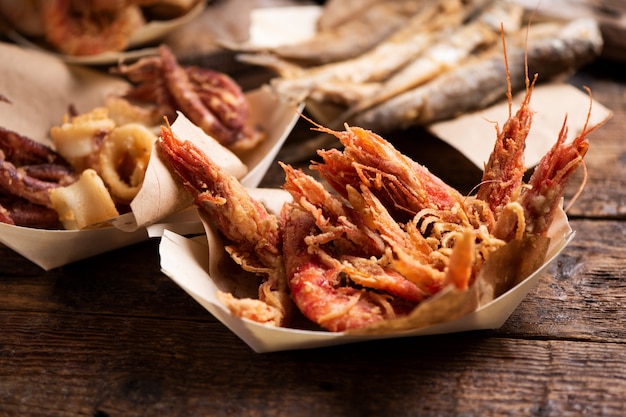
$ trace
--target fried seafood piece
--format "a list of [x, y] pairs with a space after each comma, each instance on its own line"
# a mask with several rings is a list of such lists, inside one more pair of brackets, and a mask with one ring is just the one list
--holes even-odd
[[0, 223], [43, 229], [58, 229], [62, 228], [62, 224], [59, 219], [58, 213], [54, 209], [37, 204], [31, 203], [30, 201], [17, 197], [0, 195]]
[[[141, 106], [134, 105], [128, 100], [122, 97], [111, 95], [105, 98], [104, 106], [108, 111], [108, 117], [117, 125], [123, 125], [129, 123], [138, 123], [148, 127], [158, 126], [162, 121], [163, 115], [155, 107]], [[169, 114], [173, 114], [173, 109], [172, 112], [168, 112]]]
[[159, 151], [169, 166], [181, 179], [184, 185], [194, 197], [195, 202], [207, 220], [221, 232], [227, 241], [226, 248], [231, 257], [245, 270], [262, 277], [263, 281], [259, 288], [259, 299], [238, 299], [227, 293], [221, 291], [218, 296], [230, 310], [232, 314], [273, 325], [283, 325], [289, 318], [293, 306], [288, 293], [281, 248], [282, 237], [277, 218], [251, 197], [237, 179], [227, 174], [206, 155], [188, 141], [180, 142], [174, 136], [169, 126], [163, 126], [158, 144]]
[[568, 130], [565, 119], [557, 141], [551, 149], [540, 161], [529, 180], [528, 185], [522, 191], [519, 202], [524, 211], [525, 226], [524, 230], [526, 235], [545, 235], [553, 220], [562, 197], [565, 186], [576, 170], [585, 163], [583, 159], [587, 152], [589, 145], [587, 136], [602, 125], [606, 120], [593, 126], [588, 125], [591, 108], [590, 104], [588, 119], [580, 134], [571, 143], [566, 143]]
[[124, 75], [136, 84], [124, 94], [124, 98], [141, 105], [151, 107], [150, 113], [166, 117], [170, 120], [176, 119], [176, 111], [180, 111], [194, 123], [225, 146], [233, 150], [244, 150], [252, 148], [265, 138], [265, 133], [257, 126], [249, 125], [249, 104], [240, 86], [226, 74], [208, 69], [192, 66], [181, 66], [175, 56], [167, 46], [161, 45], [159, 49], [159, 56], [144, 58], [131, 65], [120, 65], [114, 72]]
[[[57, 163], [47, 164], [16, 165], [4, 155], [4, 150], [0, 149], [0, 191], [6, 194], [23, 198], [33, 203], [47, 207], [50, 207], [49, 190], [76, 181], [72, 168], [65, 163], [61, 157], [54, 157]], [[24, 149], [41, 149], [40, 145], [28, 138], [6, 130], [2, 133], [16, 137], [20, 137], [20, 142], [24, 145]], [[8, 155], [16, 156], [18, 162], [24, 160], [21, 156], [23, 151], [16, 152], [7, 150]], [[54, 155], [54, 151], [50, 149], [47, 155]]]
[[294, 100], [302, 100], [329, 83], [366, 83], [382, 81], [414, 59], [438, 37], [437, 33], [447, 27], [453, 27], [460, 24], [484, 0], [475, 0], [464, 3], [459, 0], [446, 0], [442, 1], [430, 1], [404, 25], [369, 51], [353, 58], [318, 66], [297, 69], [290, 63], [285, 64], [278, 56], [265, 54], [258, 55], [242, 53], [241, 60], [253, 64], [269, 66], [278, 71], [281, 77], [272, 79], [270, 83], [273, 90], [281, 96]]
[[[353, 58], [371, 49], [405, 24], [428, 3], [423, 1], [401, 0], [388, 2], [378, 1], [374, 2], [368, 7], [363, 7], [351, 16], [350, 19], [339, 25], [319, 31], [313, 38], [293, 45], [285, 45], [274, 48], [270, 52], [290, 61], [295, 61], [305, 66], [325, 64]], [[325, 16], [320, 16], [320, 22], [324, 20]]]
[[86, 113], [70, 117], [67, 114], [60, 125], [54, 126], [50, 129], [50, 135], [58, 152], [66, 158], [78, 172], [90, 167], [93, 167], [96, 162], [104, 138], [114, 129], [116, 125], [115, 121], [109, 118], [108, 111], [105, 107], [98, 107]]
[[331, 134], [337, 137], [344, 147], [343, 152], [335, 149], [317, 151], [324, 163], [313, 163], [312, 169], [316, 170], [342, 197], [347, 198], [346, 186], [350, 185], [357, 190], [362, 184], [371, 189], [392, 213], [395, 218], [411, 218], [424, 208], [442, 209], [452, 207], [455, 203], [463, 201], [464, 197], [458, 191], [446, 184], [427, 169], [401, 153], [379, 135], [369, 130], [346, 125], [345, 131], [335, 131], [319, 126], [317, 130]]
[[50, 190], [73, 183], [77, 179], [74, 170], [62, 156], [50, 148], [16, 132], [0, 127], [0, 208], [0, 221], [21, 226], [45, 228], [55, 228], [59, 226], [58, 217], [52, 208], [49, 194]]
[[[508, 87], [506, 80], [510, 79], [513, 92], [524, 90], [527, 60], [529, 73], [538, 73], [544, 81], [590, 62], [599, 55], [603, 44], [602, 37], [597, 23], [591, 19], [579, 19], [565, 24], [535, 25], [530, 26], [528, 35], [533, 41], [527, 48], [522, 39], [511, 39], [507, 54], [509, 63], [508, 67], [503, 63], [502, 50], [497, 49], [468, 61], [463, 65], [445, 73], [429, 82], [399, 94], [348, 119], [348, 123], [376, 131], [380, 134], [417, 125], [425, 125], [452, 118], [460, 114], [481, 109], [505, 97]], [[541, 36], [533, 36], [534, 31], [538, 32]]]
[[[70, 0], [46, 0], [41, 2], [41, 14], [46, 40], [55, 48], [66, 55], [81, 56], [96, 55], [101, 53], [121, 51], [127, 48], [130, 36], [146, 23], [140, 6], [134, 2], [122, 2], [123, 6], [119, 6], [120, 2], [78, 2]], [[94, 8], [92, 4], [110, 6], [114, 7], [106, 7]]]
[[[515, 115], [512, 115], [511, 100], [509, 98], [509, 116], [502, 129], [496, 124], [496, 139], [493, 150], [484, 168], [480, 186], [476, 198], [487, 202], [492, 213], [497, 216], [508, 203], [517, 200], [521, 191], [523, 177], [526, 171], [524, 160], [525, 143], [531, 128], [533, 115], [529, 105], [535, 83], [536, 75], [532, 82], [527, 84], [525, 97]], [[508, 96], [512, 98], [512, 92], [509, 88]]]
[[68, 162], [56, 151], [51, 148], [18, 133], [2, 127], [0, 127], [0, 149], [4, 155], [4, 159], [18, 166], [49, 163], [65, 166], [69, 166]]
[[113, 200], [102, 179], [95, 170], [88, 168], [83, 171], [77, 181], [65, 187], [58, 187], [50, 191], [51, 207], [58, 213], [58, 217], [66, 230], [78, 230], [90, 227], [97, 227], [100, 223], [120, 215]]
[[143, 125], [136, 123], [129, 123], [116, 127], [104, 137], [98, 156], [97, 171], [107, 186], [114, 201], [119, 204], [130, 204], [141, 188], [154, 144], [157, 138], [155, 134]]

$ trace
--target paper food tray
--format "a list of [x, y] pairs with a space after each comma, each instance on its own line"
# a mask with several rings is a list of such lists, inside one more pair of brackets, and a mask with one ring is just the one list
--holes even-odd
[[[24, 49], [14, 45], [0, 43], [0, 55], [11, 59], [0, 60], [0, 93], [11, 102], [0, 102], [0, 125], [50, 146], [49, 130], [54, 125], [59, 125], [70, 104], [74, 104], [80, 113], [102, 105], [107, 94], [119, 91], [128, 85], [124, 80], [81, 67], [70, 66], [49, 54]], [[108, 227], [82, 231], [33, 229], [4, 224], [0, 224], [0, 242], [46, 270], [125, 246], [156, 236], [166, 227], [184, 234], [203, 230], [194, 210], [176, 216], [174, 211], [143, 212], [139, 223], [132, 212], [113, 220], [119, 227]], [[260, 89], [246, 94], [251, 108], [251, 123], [257, 123], [265, 129], [267, 136], [264, 142], [240, 157], [248, 171], [240, 180], [251, 188], [257, 186], [299, 117], [302, 107], [279, 102], [267, 92]], [[146, 197], [153, 206], [158, 207], [158, 198], [167, 199], [172, 196], [157, 190], [155, 198], [154, 193]], [[165, 167], [155, 173], [162, 180], [171, 173]], [[164, 222], [167, 226], [158, 227], [158, 222]]]
[[[228, 310], [216, 297], [217, 286], [209, 272], [210, 268], [209, 261], [217, 264], [225, 251], [218, 237], [207, 230], [207, 237], [186, 238], [170, 231], [164, 231], [159, 248], [162, 271], [194, 299], [256, 352], [269, 352], [287, 350], [314, 348], [388, 338], [419, 336], [497, 328], [502, 325], [574, 236], [564, 212], [561, 211], [550, 230], [551, 241], [545, 262], [534, 272], [516, 286], [490, 302], [462, 317], [407, 331], [389, 332], [377, 334], [353, 334], [303, 330], [268, 326], [233, 316]], [[283, 190], [251, 190], [253, 197], [265, 204], [269, 203], [274, 206], [269, 211], [276, 211], [288, 197]], [[221, 277], [220, 282], [226, 282], [228, 277]]]

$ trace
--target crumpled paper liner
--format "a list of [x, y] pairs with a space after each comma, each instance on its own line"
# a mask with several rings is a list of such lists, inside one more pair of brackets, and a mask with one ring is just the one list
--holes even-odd
[[[564, 212], [560, 211], [549, 231], [549, 244], [538, 264], [532, 271], [523, 272], [524, 276], [517, 282], [510, 282], [511, 289], [494, 288], [493, 282], [509, 279], [498, 274], [502, 272], [499, 266], [489, 271], [467, 291], [447, 289], [420, 305], [409, 317], [369, 327], [365, 329], [339, 333], [267, 326], [231, 315], [228, 310], [216, 297], [217, 290], [228, 291], [241, 291], [230, 275], [232, 271], [222, 268], [226, 255], [218, 233], [206, 224], [206, 236], [189, 239], [167, 230], [163, 233], [159, 249], [162, 271], [257, 353], [321, 347], [387, 338], [418, 336], [497, 328], [501, 326], [574, 236]], [[285, 201], [289, 201], [290, 197], [285, 191], [276, 189], [255, 189], [249, 191], [253, 197], [267, 206], [269, 211], [276, 213]], [[507, 275], [513, 269], [508, 268]]]
[[[0, 70], [0, 94], [11, 102], [0, 101], [0, 125], [52, 147], [49, 131], [52, 126], [60, 124], [71, 103], [82, 113], [104, 104], [105, 97], [109, 94], [123, 91], [128, 85], [124, 80], [82, 67], [69, 65], [49, 54], [21, 48], [15, 45], [0, 43]], [[151, 183], [165, 180], [172, 175], [166, 167], [152, 168], [153, 180], [148, 179], [146, 187], [156, 187], [156, 193], [149, 193], [146, 197], [154, 209], [142, 211], [138, 222], [131, 212], [110, 221], [118, 227], [109, 226], [87, 230], [44, 230], [14, 226], [0, 223], [0, 242], [46, 270], [125, 246], [160, 235], [165, 228], [184, 234], [199, 233], [204, 231], [194, 208], [179, 211], [183, 207], [180, 202], [191, 204], [191, 200], [178, 199], [178, 194], [173, 194]], [[251, 106], [251, 122], [260, 125], [267, 133], [267, 139], [253, 150], [238, 156], [246, 166], [247, 172], [240, 180], [248, 186], [255, 187], [260, 182], [298, 118], [302, 107], [279, 102], [265, 91], [257, 90], [246, 94]], [[176, 205], [165, 211], [159, 201], [177, 201]], [[201, 134], [189, 136], [185, 133], [185, 138], [195, 142], [206, 140]], [[139, 199], [134, 205], [142, 205]]]
[[269, 7], [253, 9], [250, 13], [250, 21], [249, 38], [248, 43], [256, 47], [276, 47], [305, 41], [314, 35], [317, 29], [317, 21], [322, 12], [321, 6], [315, 5], [299, 5], [297, 6], [291, 6]]

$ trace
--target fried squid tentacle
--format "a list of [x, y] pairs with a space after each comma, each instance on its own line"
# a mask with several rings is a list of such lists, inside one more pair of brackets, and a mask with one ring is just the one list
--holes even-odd
[[0, 222], [30, 227], [47, 228], [56, 228], [60, 227], [58, 216], [51, 206], [49, 191], [56, 188], [68, 185], [76, 181], [76, 176], [72, 167], [60, 155], [50, 148], [27, 137], [4, 128], [0, 128], [0, 207]]
[[70, 166], [68, 162], [64, 160], [62, 156], [50, 148], [25, 136], [13, 131], [0, 127], [0, 149], [4, 155], [4, 159], [18, 166], [44, 164], [53, 164], [63, 166]]
[[194, 123], [225, 146], [237, 150], [244, 150], [252, 148], [265, 138], [265, 133], [249, 123], [250, 111], [246, 97], [239, 85], [227, 74], [195, 66], [184, 66], [179, 63], [174, 53], [166, 45], [161, 45], [158, 50], [160, 56], [143, 58], [131, 65], [121, 65], [113, 71], [123, 75], [136, 84], [125, 93], [123, 98], [128, 100], [142, 109], [148, 108], [150, 114], [157, 114], [159, 121], [162, 115], [173, 121], [176, 117], [176, 112], [180, 111]]

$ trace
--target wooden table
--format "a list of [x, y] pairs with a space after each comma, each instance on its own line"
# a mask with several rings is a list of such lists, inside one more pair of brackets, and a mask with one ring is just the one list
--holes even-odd
[[[613, 110], [614, 118], [592, 137], [587, 160], [589, 176], [585, 191], [570, 213], [571, 225], [577, 232], [575, 238], [501, 329], [439, 336], [398, 339], [321, 349], [262, 354], [255, 353], [159, 271], [158, 241], [150, 241], [46, 272], [5, 247], [0, 247], [0, 416], [162, 416], [488, 416], [492, 415], [573, 416], [624, 416], [626, 411], [626, 220], [626, 170], [625, 109], [626, 83], [624, 67], [601, 61], [573, 75], [572, 84], [590, 86], [595, 98]], [[450, 147], [416, 129], [388, 137], [447, 181], [466, 192], [480, 179], [480, 172]], [[299, 122], [279, 158], [287, 157], [290, 147], [311, 135], [306, 122]], [[262, 185], [277, 186], [283, 182], [279, 167], [272, 167]], [[577, 174], [565, 196], [571, 197], [582, 176]]]

